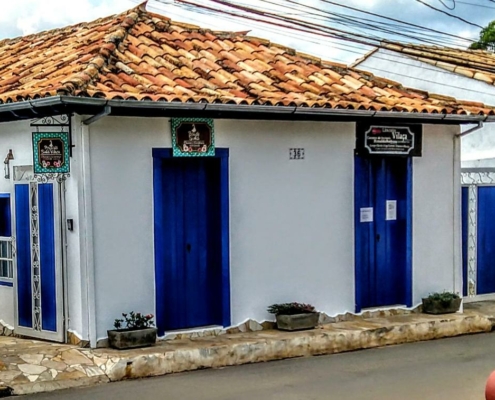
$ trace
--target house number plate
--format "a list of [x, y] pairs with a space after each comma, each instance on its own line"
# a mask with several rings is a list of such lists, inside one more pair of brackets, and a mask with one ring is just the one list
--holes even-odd
[[305, 149], [303, 148], [290, 148], [289, 151], [289, 156], [290, 160], [301, 160], [305, 158]]

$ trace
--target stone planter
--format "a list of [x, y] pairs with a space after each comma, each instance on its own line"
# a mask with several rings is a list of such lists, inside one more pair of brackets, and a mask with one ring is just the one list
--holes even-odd
[[298, 330], [311, 329], [315, 328], [318, 324], [319, 318], [319, 312], [314, 312], [312, 313], [308, 313], [289, 315], [277, 315], [276, 317], [277, 327], [279, 330], [294, 331]]
[[109, 346], [113, 348], [120, 349], [127, 349], [132, 348], [145, 347], [153, 345], [156, 341], [157, 333], [157, 329], [153, 327], [151, 328], [147, 328], [132, 330], [125, 329], [121, 330], [107, 330]]
[[441, 314], [454, 313], [458, 311], [460, 307], [462, 300], [461, 298], [453, 299], [450, 303], [446, 304], [442, 304], [439, 300], [434, 300], [426, 298], [423, 298], [422, 301], [423, 306], [422, 309], [423, 312], [429, 314]]

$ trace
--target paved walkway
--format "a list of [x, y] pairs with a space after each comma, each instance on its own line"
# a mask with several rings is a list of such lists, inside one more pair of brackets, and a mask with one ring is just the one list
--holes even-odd
[[109, 349], [83, 349], [70, 345], [51, 344], [46, 342], [6, 337], [0, 337], [0, 388], [0, 394], [26, 394], [127, 379], [162, 375], [205, 368], [220, 367], [315, 355], [331, 354], [354, 350], [491, 331], [495, 313], [495, 302], [466, 304], [464, 313], [434, 316], [423, 314], [413, 314], [380, 318], [357, 318], [351, 321], [327, 324], [313, 330], [296, 332], [285, 332], [274, 330], [158, 342], [154, 347], [120, 351]]

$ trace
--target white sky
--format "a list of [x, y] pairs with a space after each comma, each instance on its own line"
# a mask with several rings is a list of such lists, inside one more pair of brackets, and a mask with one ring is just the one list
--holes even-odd
[[[61, 27], [83, 21], [87, 21], [121, 12], [136, 6], [141, 0], [2, 0], [2, 11], [0, 15], [0, 38], [15, 37], [57, 27]], [[174, 19], [216, 29], [229, 30], [251, 30], [250, 34], [268, 39], [326, 59], [350, 63], [366, 51], [341, 42], [335, 43], [328, 39], [314, 37], [310, 38], [292, 33], [285, 33], [272, 29], [262, 29], [257, 25], [248, 21], [234, 22], [230, 17], [226, 20], [192, 13], [174, 5], [174, 0], [149, 0], [148, 9], [154, 12], [160, 12]], [[434, 11], [413, 0], [333, 0], [339, 3], [425, 26], [442, 31], [448, 31], [464, 37], [477, 37], [479, 29]], [[448, 11], [438, 0], [425, 0], [432, 5], [484, 26], [495, 17], [495, 3], [489, 0], [456, 0], [456, 10]], [[330, 5], [318, 0], [306, 0], [303, 4], [341, 13], [351, 13], [348, 10]], [[252, 7], [259, 0], [243, 0]], [[453, 5], [453, 0], [444, 0], [446, 4]], [[208, 0], [200, 0], [206, 4]]]

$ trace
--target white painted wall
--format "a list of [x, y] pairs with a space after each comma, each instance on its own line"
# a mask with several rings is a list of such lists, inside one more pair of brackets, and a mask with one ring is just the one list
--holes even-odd
[[[297, 301], [314, 303], [319, 310], [331, 315], [354, 310], [354, 290], [353, 153], [355, 138], [354, 123], [279, 122], [215, 120], [216, 146], [230, 149], [231, 257], [231, 290], [232, 324], [236, 325], [249, 318], [261, 321], [271, 317], [265, 311], [268, 305], [276, 302]], [[153, 234], [153, 198], [152, 147], [171, 147], [169, 122], [165, 119], [141, 118], [106, 118], [89, 127], [93, 215], [97, 339], [103, 339], [120, 313], [132, 310], [148, 313], [155, 311]], [[414, 302], [419, 303], [422, 296], [433, 290], [453, 289], [454, 285], [454, 265], [458, 257], [454, 252], [455, 207], [453, 196], [458, 194], [455, 184], [453, 135], [456, 128], [426, 126], [424, 136], [424, 156], [414, 160]], [[289, 147], [304, 147], [306, 156], [304, 161], [289, 161]]]
[[[495, 106], [495, 86], [457, 74], [389, 50], [381, 49], [357, 65], [357, 69], [368, 71], [376, 75], [400, 82], [404, 86], [418, 89], [433, 93], [454, 97], [457, 99], [481, 102], [485, 104]], [[486, 123], [485, 127], [462, 138], [461, 155], [463, 161], [490, 158], [495, 157], [495, 123]], [[466, 126], [462, 129], [467, 129], [473, 126]], [[495, 164], [489, 166], [495, 167]]]
[[460, 127], [426, 125], [424, 129], [423, 146], [423, 157], [415, 158], [413, 162], [413, 282], [414, 303], [421, 303], [421, 298], [435, 291], [452, 290], [462, 294], [462, 272], [460, 262], [460, 240], [459, 235], [461, 228], [459, 221], [460, 207], [458, 200], [460, 196], [460, 182], [459, 169], [454, 163], [456, 152], [453, 137]]
[[11, 329], [14, 325], [14, 290], [10, 287], [0, 286], [0, 323], [7, 325]]
[[86, 288], [86, 283], [83, 278], [81, 261], [82, 257], [82, 252], [86, 251], [80, 247], [80, 221], [82, 217], [79, 212], [80, 208], [82, 188], [81, 169], [81, 160], [82, 154], [81, 139], [80, 116], [73, 117], [72, 136], [73, 151], [71, 161], [71, 169], [70, 178], [65, 182], [66, 190], [65, 194], [66, 206], [66, 219], [73, 219], [74, 223], [74, 227], [73, 231], [65, 231], [67, 243], [67, 276], [68, 326], [68, 330], [80, 338], [85, 340], [89, 340], [88, 321], [85, 292]]
[[[228, 121], [216, 120], [215, 125], [217, 147], [229, 147], [230, 154], [232, 323], [236, 325], [248, 318], [263, 320], [271, 317], [264, 311], [270, 303], [295, 300], [313, 303], [330, 314], [354, 308], [353, 219], [353, 168], [354, 124]], [[98, 338], [105, 337], [115, 318], [127, 310], [154, 312], [153, 204], [152, 159], [150, 150], [154, 147], [171, 147], [169, 123], [166, 119], [144, 119], [108, 118], [90, 127], [95, 259]], [[289, 147], [305, 147], [306, 159], [302, 161], [289, 161]]]
[[[69, 320], [68, 329], [75, 332], [79, 336], [87, 338], [87, 328], [85, 332], [81, 294], [81, 287], [80, 266], [81, 250], [78, 246], [79, 237], [77, 229], [77, 221], [79, 217], [77, 210], [78, 204], [78, 184], [79, 168], [77, 164], [79, 162], [78, 153], [79, 146], [77, 132], [73, 136], [76, 146], [71, 163], [72, 172], [67, 184], [66, 198], [67, 210], [67, 218], [74, 218], [76, 225], [74, 232], [68, 234], [68, 261], [67, 265]], [[0, 192], [13, 194], [13, 174], [11, 173], [11, 180], [3, 179], [3, 161], [9, 149], [13, 149], [14, 159], [11, 163], [11, 172], [13, 166], [21, 166], [32, 165], [32, 135], [33, 129], [30, 125], [30, 121], [17, 122], [0, 124], [0, 156], [1, 160]], [[14, 325], [14, 288], [0, 287], [0, 319], [12, 326]], [[15, 211], [12, 206], [12, 214]]]

